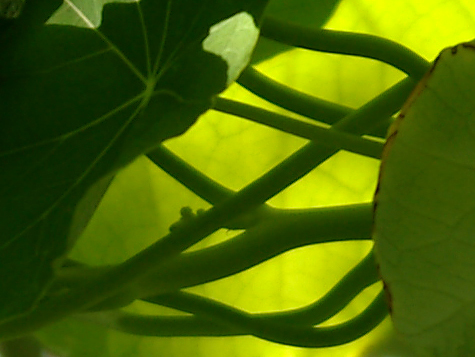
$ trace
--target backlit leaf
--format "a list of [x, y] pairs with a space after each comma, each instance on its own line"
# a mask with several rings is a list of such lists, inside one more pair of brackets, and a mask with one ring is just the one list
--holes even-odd
[[375, 245], [380, 271], [388, 293], [394, 327], [400, 335], [422, 355], [451, 357], [475, 355], [475, 188], [475, 40], [444, 50], [409, 99], [391, 131], [385, 148], [379, 185], [376, 196], [375, 221]]

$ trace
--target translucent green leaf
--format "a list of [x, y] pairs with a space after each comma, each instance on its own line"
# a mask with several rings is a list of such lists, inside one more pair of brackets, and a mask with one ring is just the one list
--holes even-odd
[[[182, 134], [210, 107], [213, 96], [225, 89], [228, 79], [228, 63], [202, 46], [213, 25], [245, 11], [258, 19], [267, 1], [202, 1], [194, 0], [164, 1], [144, 0], [140, 2], [109, 4], [104, 7], [101, 27], [95, 28], [93, 22], [70, 1], [65, 1], [86, 27], [79, 27], [49, 24], [29, 31], [27, 27], [8, 32], [8, 36], [0, 38], [2, 49], [0, 53], [0, 175], [0, 292], [0, 320], [28, 310], [41, 295], [53, 276], [54, 268], [85, 226], [115, 172], [165, 139]], [[249, 44], [241, 49], [247, 53], [251, 50]], [[228, 31], [220, 36], [235, 36]]]
[[444, 50], [407, 102], [390, 134], [383, 159], [379, 187], [376, 196], [375, 223], [375, 244], [381, 275], [386, 285], [394, 326], [398, 333], [424, 356], [472, 356], [475, 352], [475, 243], [475, 189], [475, 40]]

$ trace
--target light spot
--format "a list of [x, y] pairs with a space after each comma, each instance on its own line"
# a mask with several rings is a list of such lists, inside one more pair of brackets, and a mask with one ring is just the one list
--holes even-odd
[[257, 42], [259, 35], [259, 30], [255, 24], [252, 16], [246, 12], [240, 12], [210, 27], [209, 34], [204, 40], [202, 44], [204, 50], [219, 56], [228, 64], [227, 77], [227, 86], [237, 79], [250, 60], [252, 52]]

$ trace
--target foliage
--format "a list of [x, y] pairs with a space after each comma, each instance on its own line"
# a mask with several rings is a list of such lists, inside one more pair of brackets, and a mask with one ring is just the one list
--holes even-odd
[[463, 356], [472, 354], [475, 349], [472, 339], [473, 333], [473, 290], [472, 239], [474, 230], [472, 212], [471, 186], [474, 181], [473, 158], [473, 127], [474, 111], [472, 97], [475, 74], [475, 40], [448, 48], [443, 51], [409, 98], [391, 129], [383, 152], [381, 174], [375, 201], [374, 241], [380, 272], [385, 284], [385, 289], [391, 301], [391, 314], [395, 329], [425, 356]]
[[[101, 26], [97, 29], [58, 25], [49, 25], [25, 33], [21, 27], [7, 30], [2, 43], [2, 114], [2, 175], [1, 179], [3, 208], [2, 213], [2, 276], [10, 276], [2, 282], [1, 320], [28, 310], [41, 296], [51, 279], [55, 267], [83, 230], [115, 172], [164, 140], [182, 133], [212, 104], [210, 98], [225, 89], [227, 68], [223, 59], [205, 49], [205, 40], [212, 25], [244, 9], [256, 15], [254, 8], [243, 4], [214, 5], [216, 11], [208, 12], [204, 2], [191, 3], [143, 1], [129, 4], [112, 4], [105, 7]], [[26, 6], [25, 15], [38, 13], [33, 3]]]
[[[416, 83], [429, 67], [428, 62], [402, 45], [377, 36], [319, 29], [334, 10], [335, 2], [296, 2], [292, 12], [281, 2], [272, 0], [262, 21], [266, 1], [143, 1], [107, 4], [101, 14], [102, 1], [64, 1], [53, 1], [27, 2], [21, 16], [4, 24], [0, 33], [1, 120], [0, 125], [0, 210], [2, 294], [0, 316], [0, 337], [12, 338], [40, 330], [35, 336], [59, 352], [76, 356], [151, 355], [170, 346], [167, 339], [156, 338], [146, 347], [134, 348], [142, 339], [125, 339], [113, 329], [140, 336], [194, 336], [231, 336], [250, 335], [285, 345], [307, 347], [336, 346], [354, 340], [372, 330], [386, 315], [385, 303], [378, 284], [367, 290], [378, 278], [369, 245], [358, 241], [371, 239], [372, 206], [370, 200], [375, 175], [369, 175], [366, 199], [326, 201], [321, 208], [276, 208], [296, 181], [303, 182], [341, 157], [351, 177], [350, 162], [374, 167], [381, 153], [386, 128]], [[358, 109], [309, 95], [276, 82], [261, 72], [270, 59], [291, 46], [319, 51], [366, 57], [386, 63], [409, 75], [398, 83], [394, 76], [373, 95], [350, 104]], [[236, 303], [240, 297], [225, 282], [235, 276], [265, 268], [269, 259], [303, 246], [309, 254], [302, 262], [315, 259], [323, 243], [342, 242], [356, 250], [340, 269], [341, 280], [320, 281], [317, 294], [302, 288], [302, 278], [294, 281], [306, 298], [273, 308], [256, 300], [242, 304]], [[233, 174], [219, 177], [225, 167], [208, 158], [221, 155], [229, 161], [246, 146], [240, 142], [229, 151], [207, 145], [207, 136], [193, 136], [202, 124], [211, 128], [200, 132], [223, 135], [227, 146], [245, 130], [223, 116], [213, 122], [212, 113], [228, 113], [281, 131], [280, 142], [272, 141], [272, 159], [263, 152], [252, 152], [253, 162], [229, 171]], [[256, 23], [261, 29], [261, 36], [250, 63], [263, 65], [245, 68], [237, 83], [274, 105], [239, 95], [234, 86], [219, 96], [248, 62]], [[179, 355], [186, 354], [185, 345], [196, 351], [195, 341], [178, 347]], [[358, 294], [362, 299], [356, 312], [350, 303]], [[274, 289], [282, 285], [282, 280], [266, 285]], [[127, 202], [125, 211], [118, 210], [118, 202]], [[289, 150], [278, 151], [284, 142], [290, 143]], [[319, 20], [309, 24], [314, 12], [319, 13]], [[90, 349], [79, 341], [93, 339]], [[194, 193], [178, 189], [178, 181]], [[188, 162], [207, 170], [206, 176]], [[324, 185], [314, 192], [328, 192]], [[308, 188], [300, 203], [308, 200]], [[194, 212], [189, 206], [207, 209]], [[175, 219], [181, 205], [181, 219]]]

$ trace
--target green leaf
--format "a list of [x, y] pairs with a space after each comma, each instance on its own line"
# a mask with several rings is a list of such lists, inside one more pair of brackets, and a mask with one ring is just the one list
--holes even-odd
[[[61, 0], [46, 0], [41, 2], [33, 1], [28, 1], [26, 5], [22, 4], [20, 8], [16, 8], [20, 13], [17, 17], [11, 18], [12, 17], [2, 18], [0, 15], [0, 42], [7, 40], [9, 40], [10, 33], [20, 29], [24, 31], [34, 29], [44, 24], [44, 23], [60, 6], [62, 2]], [[8, 3], [10, 0], [4, 0]], [[18, 0], [17, 4], [20, 4]]]
[[381, 274], [387, 290], [395, 329], [411, 345], [424, 356], [472, 356], [475, 352], [474, 334], [475, 330], [475, 278], [474, 269], [475, 247], [473, 239], [475, 235], [474, 203], [475, 161], [475, 103], [473, 99], [475, 91], [475, 40], [442, 51], [433, 66], [408, 100], [390, 134], [383, 159], [379, 187], [376, 194], [375, 225], [375, 246]]
[[0, 0], [0, 17], [7, 18], [7, 19], [16, 18], [19, 16], [22, 10], [24, 4], [24, 0]]
[[[95, 27], [99, 27], [102, 20], [102, 10], [105, 5], [109, 3], [133, 3], [138, 0], [71, 0], [69, 1], [64, 1], [60, 8], [49, 18], [48, 23], [55, 24], [72, 25], [80, 27], [90, 27], [90, 23]], [[82, 16], [77, 16], [79, 12]]]
[[[101, 26], [97, 28], [70, 2], [66, 1], [89, 28], [60, 25], [46, 25], [31, 31], [12, 31], [0, 52], [0, 111], [2, 115], [0, 126], [0, 273], [1, 278], [0, 320], [24, 312], [33, 307], [52, 279], [54, 270], [85, 226], [115, 172], [166, 139], [183, 133], [210, 107], [213, 96], [221, 92], [232, 79], [228, 77], [228, 63], [218, 56], [219, 46], [210, 51], [203, 46], [213, 25], [245, 11], [258, 19], [267, 1], [164, 1], [144, 0], [132, 3], [109, 4], [104, 7]], [[216, 34], [222, 44], [233, 40], [230, 32]], [[241, 49], [248, 54], [254, 44], [249, 42]], [[233, 64], [238, 70], [245, 65], [245, 54], [240, 63]], [[255, 35], [256, 27], [249, 26], [249, 16], [246, 29]]]

